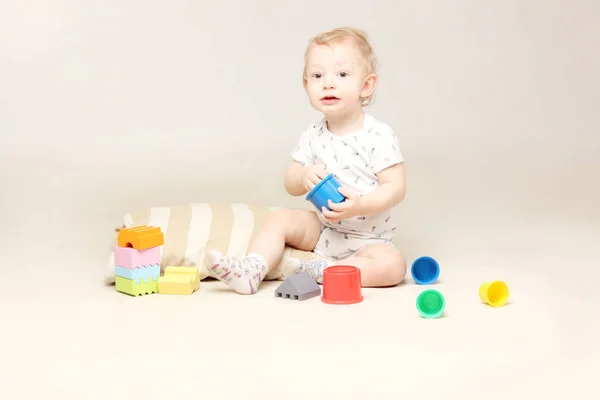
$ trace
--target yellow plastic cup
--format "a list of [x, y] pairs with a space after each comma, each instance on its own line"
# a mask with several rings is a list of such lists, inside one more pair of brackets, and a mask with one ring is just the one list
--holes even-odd
[[508, 286], [504, 282], [500, 281], [494, 281], [492, 282], [487, 282], [481, 285], [479, 289], [479, 296], [482, 302], [489, 305], [493, 307], [500, 307], [505, 305], [509, 297], [510, 293]]

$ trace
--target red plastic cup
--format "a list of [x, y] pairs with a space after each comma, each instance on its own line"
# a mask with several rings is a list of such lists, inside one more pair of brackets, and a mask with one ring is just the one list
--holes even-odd
[[361, 291], [361, 275], [360, 271], [357, 267], [346, 265], [340, 265], [338, 266], [332, 266], [324, 269], [323, 274], [323, 290], [322, 301], [329, 304], [353, 304], [363, 301], [363, 297]]

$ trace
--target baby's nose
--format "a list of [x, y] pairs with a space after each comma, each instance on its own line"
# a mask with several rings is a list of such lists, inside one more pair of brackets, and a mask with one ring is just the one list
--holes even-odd
[[324, 84], [324, 89], [333, 89], [334, 87], [334, 86], [333, 82], [329, 81], [325, 81]]
[[334, 88], [333, 78], [329, 75], [325, 75], [323, 80], [324, 88], [325, 89], [329, 89]]

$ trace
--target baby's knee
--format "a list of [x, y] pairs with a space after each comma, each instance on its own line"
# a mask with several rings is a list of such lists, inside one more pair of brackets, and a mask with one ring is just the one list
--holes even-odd
[[381, 259], [380, 264], [378, 280], [384, 285], [396, 285], [400, 283], [404, 280], [406, 273], [406, 262], [400, 251], [395, 251], [395, 252]]
[[265, 221], [264, 230], [280, 235], [286, 238], [286, 242], [292, 240], [294, 235], [295, 230], [297, 230], [297, 225], [301, 223], [301, 221], [296, 214], [296, 210], [283, 208], [281, 209], [277, 209], [270, 213]]
[[293, 217], [293, 210], [283, 208], [279, 209], [273, 211], [269, 213], [266, 219], [265, 224], [270, 225], [274, 225], [279, 226], [289, 224]]
[[315, 216], [313, 216], [314, 213], [304, 210], [298, 209], [280, 208], [282, 209], [277, 209], [269, 213], [265, 222], [266, 225], [281, 227], [285, 227], [309, 224], [314, 224], [313, 220], [318, 221]]

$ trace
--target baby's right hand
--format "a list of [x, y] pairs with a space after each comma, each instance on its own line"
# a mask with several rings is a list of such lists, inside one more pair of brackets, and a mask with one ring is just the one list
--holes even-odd
[[303, 179], [304, 186], [307, 191], [311, 190], [323, 179], [329, 174], [328, 170], [324, 164], [317, 164], [306, 168], [304, 172]]

